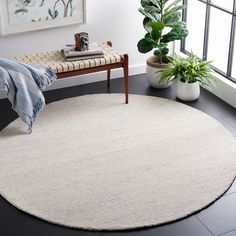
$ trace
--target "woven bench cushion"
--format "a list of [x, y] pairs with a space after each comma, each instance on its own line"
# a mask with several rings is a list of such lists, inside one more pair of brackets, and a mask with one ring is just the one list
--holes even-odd
[[66, 62], [63, 56], [62, 55], [60, 50], [57, 50], [40, 53], [36, 53], [19, 57], [14, 57], [14, 61], [15, 60], [29, 64], [33, 64], [47, 67], [51, 67], [55, 73], [60, 73], [72, 71], [89, 68], [96, 67], [104, 65], [112, 64], [121, 62], [123, 56], [119, 53], [114, 50], [115, 49], [111, 47], [105, 43], [101, 43], [103, 44], [99, 44], [99, 45], [104, 53], [104, 58], [90, 59], [71, 62]]

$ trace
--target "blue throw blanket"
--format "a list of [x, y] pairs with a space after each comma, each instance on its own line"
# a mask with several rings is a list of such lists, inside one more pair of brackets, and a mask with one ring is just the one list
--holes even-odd
[[6, 95], [12, 104], [12, 108], [16, 111], [21, 119], [28, 125], [28, 130], [30, 134], [32, 131], [32, 126], [39, 111], [42, 110], [45, 105], [45, 101], [44, 97], [42, 93], [46, 88], [48, 86], [52, 84], [52, 81], [56, 80], [56, 75], [51, 69], [34, 66], [14, 61], [4, 59], [0, 58], [0, 90], [4, 90], [6, 93]]

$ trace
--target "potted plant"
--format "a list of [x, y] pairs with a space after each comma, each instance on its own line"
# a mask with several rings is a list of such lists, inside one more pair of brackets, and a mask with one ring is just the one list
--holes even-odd
[[152, 87], [159, 88], [165, 88], [171, 85], [164, 82], [160, 83], [156, 73], [158, 70], [171, 66], [169, 63], [170, 60], [168, 56], [169, 51], [168, 44], [176, 40], [180, 40], [186, 37], [188, 34], [185, 23], [181, 21], [181, 10], [185, 8], [185, 6], [181, 4], [182, 0], [141, 0], [142, 7], [138, 10], [144, 15], [143, 26], [147, 32], [144, 37], [139, 41], [137, 46], [140, 53], [145, 53], [149, 52], [155, 49], [153, 55], [147, 59], [147, 64], [146, 68], [148, 81], [149, 81]]
[[193, 101], [199, 98], [200, 94], [200, 85], [204, 86], [209, 88], [215, 85], [216, 78], [213, 74], [213, 71], [210, 66], [211, 61], [200, 61], [197, 56], [192, 53], [186, 58], [180, 57], [171, 60], [172, 67], [165, 70], [159, 71], [160, 75], [160, 81], [164, 81], [168, 83], [172, 82], [177, 79], [176, 92], [176, 96], [180, 99], [184, 101]]

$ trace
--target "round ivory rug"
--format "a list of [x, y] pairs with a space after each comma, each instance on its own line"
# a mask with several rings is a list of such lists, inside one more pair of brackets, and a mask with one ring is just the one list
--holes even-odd
[[123, 104], [123, 94], [90, 95], [64, 100], [50, 104], [40, 114], [36, 121], [31, 135], [25, 134], [26, 128], [22, 121], [18, 119], [5, 128], [0, 134], [0, 193], [13, 205], [22, 210], [47, 221], [70, 227], [94, 230], [118, 230], [138, 228], [162, 224], [182, 218], [204, 208], [221, 196], [230, 186], [236, 174], [236, 142], [229, 132], [218, 122], [209, 116], [197, 110], [183, 104], [164, 99], [148, 96], [130, 95], [130, 104]]

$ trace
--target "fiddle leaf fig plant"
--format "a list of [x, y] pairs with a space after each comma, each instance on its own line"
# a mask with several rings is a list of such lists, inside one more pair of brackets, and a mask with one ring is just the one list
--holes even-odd
[[153, 54], [159, 58], [159, 63], [162, 64], [163, 62], [163, 57], [167, 56], [169, 52], [168, 45], [171, 42], [185, 38], [188, 34], [185, 23], [181, 19], [181, 12], [186, 6], [181, 4], [182, 0], [141, 0], [141, 4], [142, 8], [139, 8], [140, 13], [144, 14], [143, 26], [147, 32], [144, 37], [138, 43], [138, 48], [139, 52], [144, 53], [150, 52], [151, 50], [156, 49]]

